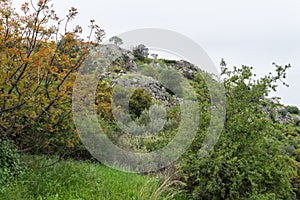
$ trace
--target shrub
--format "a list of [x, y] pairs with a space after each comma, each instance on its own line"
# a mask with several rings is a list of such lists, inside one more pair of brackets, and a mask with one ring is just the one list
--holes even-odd
[[[292, 180], [296, 173], [296, 169], [291, 160], [283, 149], [285, 145], [284, 134], [280, 128], [265, 116], [262, 110], [262, 101], [269, 93], [272, 88], [276, 88], [275, 82], [283, 77], [288, 66], [284, 67], [278, 66], [276, 70], [278, 76], [272, 76], [266, 77], [259, 80], [253, 80], [253, 75], [249, 67], [244, 66], [240, 69], [236, 68], [232, 71], [225, 67], [222, 74], [229, 78], [224, 78], [224, 83], [226, 94], [226, 116], [223, 131], [217, 143], [211, 151], [204, 158], [199, 158], [202, 152], [206, 151], [203, 137], [206, 133], [205, 129], [207, 127], [200, 126], [198, 133], [192, 145], [181, 158], [177, 165], [182, 179], [187, 184], [186, 188], [195, 199], [286, 199], [294, 199], [295, 194]], [[209, 112], [204, 109], [199, 112], [204, 116], [200, 120], [209, 123], [209, 120], [204, 117]], [[200, 102], [204, 104], [205, 100]]]
[[140, 68], [139, 71], [142, 75], [151, 77], [155, 79], [158, 79], [159, 75], [159, 72], [156, 67], [155, 69], [153, 66], [148, 65], [144, 65], [139, 67]]
[[136, 89], [130, 99], [129, 104], [129, 108], [130, 114], [134, 116], [135, 117], [140, 117], [141, 113], [146, 109], [148, 110], [152, 103], [152, 96], [145, 92], [145, 90], [141, 88], [137, 88], [139, 89]]
[[[65, 31], [61, 31], [61, 26], [55, 24], [61, 20], [53, 9], [49, 0], [40, 0], [36, 6], [26, 3], [22, 4], [21, 10], [15, 8], [11, 0], [0, 1], [0, 64], [1, 68], [0, 73], [0, 105], [1, 109], [0, 114], [0, 136], [4, 135], [14, 140], [18, 147], [23, 152], [30, 150], [40, 152], [39, 150], [49, 153], [45, 147], [52, 149], [57, 146], [64, 147], [71, 147], [75, 145], [77, 141], [72, 124], [72, 118], [71, 114], [72, 106], [72, 94], [75, 78], [78, 70], [89, 53], [91, 48], [99, 44], [104, 33], [96, 23], [91, 19], [90, 24], [91, 37], [94, 36], [95, 40], [84, 40], [82, 33], [82, 28], [78, 25], [72, 31], [68, 25], [69, 21], [75, 18], [78, 12], [76, 8], [70, 9], [64, 24]], [[85, 73], [89, 74], [91, 71], [95, 71], [98, 66], [94, 62], [86, 69]]]
[[279, 110], [279, 112], [282, 117], [286, 117], [288, 114], [288, 110], [284, 108], [284, 109]]
[[4, 189], [3, 187], [9, 180], [12, 177], [19, 174], [22, 170], [22, 168], [19, 154], [17, 150], [15, 145], [10, 140], [2, 138], [0, 138], [0, 182], [1, 188], [0, 186], [0, 191]]
[[300, 148], [295, 150], [296, 157], [296, 161], [300, 162]]
[[296, 119], [295, 121], [294, 119], [294, 126], [300, 126], [300, 119]]
[[148, 57], [149, 53], [149, 49], [148, 48], [147, 49], [145, 45], [141, 44], [133, 48], [133, 51], [132, 51], [135, 58], [137, 58], [139, 60], [143, 60]]
[[294, 106], [287, 106], [287, 111], [292, 114], [299, 114], [299, 110], [298, 107]]
[[163, 70], [160, 75], [160, 79], [162, 82], [162, 83], [166, 89], [169, 93], [175, 95], [180, 98], [183, 98], [183, 88], [181, 87], [181, 83], [184, 83], [184, 80], [181, 75], [177, 71], [173, 70]]

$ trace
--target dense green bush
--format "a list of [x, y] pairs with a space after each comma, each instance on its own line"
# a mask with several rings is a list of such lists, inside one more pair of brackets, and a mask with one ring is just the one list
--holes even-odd
[[9, 140], [4, 138], [0, 138], [0, 191], [4, 189], [4, 185], [8, 182], [10, 178], [19, 174], [22, 170], [22, 165], [21, 163], [19, 154], [15, 145]]
[[292, 114], [299, 114], [299, 110], [297, 106], [287, 106], [287, 111]]
[[149, 50], [145, 45], [141, 44], [133, 48], [132, 52], [135, 58], [137, 58], [139, 60], [143, 60], [148, 57], [149, 54]]
[[147, 109], [151, 106], [152, 102], [152, 96], [145, 92], [145, 90], [141, 88], [139, 88], [135, 90], [131, 97], [129, 101], [129, 110], [130, 114], [134, 117], [139, 117], [144, 110]]
[[286, 145], [285, 139], [286, 139], [279, 126], [268, 119], [261, 109], [264, 99], [272, 88], [275, 88], [275, 82], [285, 74], [286, 67], [277, 66], [277, 72], [278, 76], [267, 76], [259, 80], [252, 80], [253, 75], [249, 67], [244, 66], [240, 69], [236, 68], [232, 71], [227, 68], [222, 69], [225, 76], [224, 83], [227, 97], [225, 127], [217, 143], [212, 151], [205, 157], [199, 158], [200, 149], [202, 148], [203, 137], [206, 133], [205, 130], [209, 123], [209, 112], [205, 108], [201, 110], [202, 116], [202, 120], [207, 126], [201, 127], [196, 138], [190, 148], [178, 163], [178, 167], [180, 176], [187, 185], [186, 189], [188, 190], [192, 198], [208, 200], [231, 199], [294, 199], [294, 189], [292, 185], [293, 178], [296, 176], [296, 168], [291, 159], [282, 148]]
[[295, 119], [297, 120], [294, 120], [294, 126], [300, 126], [300, 120], [299, 119]]

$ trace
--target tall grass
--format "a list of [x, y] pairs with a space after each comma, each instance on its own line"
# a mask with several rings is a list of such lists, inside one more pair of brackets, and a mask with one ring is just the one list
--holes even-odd
[[[22, 177], [10, 183], [10, 185], [6, 191], [0, 195], [0, 199], [14, 200], [21, 199], [60, 199], [64, 200], [85, 199], [136, 199], [143, 184], [149, 180], [152, 181], [147, 177], [145, 177], [134, 174], [120, 172], [98, 164], [97, 163], [85, 162], [64, 161], [51, 165], [56, 160], [52, 158], [27, 156], [23, 159], [28, 163], [28, 168]], [[49, 165], [51, 167], [44, 167]]]
[[99, 164], [85, 161], [77, 161], [69, 160], [61, 161], [56, 163], [56, 158], [52, 158], [43, 156], [23, 156], [22, 158], [26, 164], [27, 168], [22, 176], [9, 183], [6, 191], [0, 193], [0, 200], [20, 200], [24, 199], [29, 200], [33, 199], [40, 200], [90, 200], [116, 200], [123, 199], [121, 200], [160, 199], [171, 199], [176, 193], [176, 191], [171, 191], [171, 186], [176, 183], [168, 178], [161, 182], [158, 178], [143, 176], [131, 173], [126, 173], [115, 170]]
[[183, 197], [179, 198], [178, 194], [182, 193], [181, 192], [177, 187], [179, 185], [183, 185], [184, 183], [178, 180], [172, 180], [173, 176], [167, 175], [169, 176], [164, 177], [162, 181], [158, 182], [154, 182], [150, 180], [148, 180], [140, 191], [139, 196], [139, 200], [145, 200], [143, 199], [154, 200], [161, 199], [165, 200], [174, 199], [177, 197], [176, 199], [184, 199]]

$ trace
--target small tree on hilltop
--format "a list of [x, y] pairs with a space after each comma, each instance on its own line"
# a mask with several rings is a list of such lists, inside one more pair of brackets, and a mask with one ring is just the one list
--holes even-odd
[[133, 54], [137, 59], [142, 60], [143, 60], [148, 57], [149, 53], [149, 49], [148, 48], [147, 49], [145, 45], [141, 44], [133, 48]]
[[109, 41], [109, 42], [113, 42], [115, 45], [119, 46], [123, 44], [123, 40], [117, 36], [114, 36], [110, 38]]

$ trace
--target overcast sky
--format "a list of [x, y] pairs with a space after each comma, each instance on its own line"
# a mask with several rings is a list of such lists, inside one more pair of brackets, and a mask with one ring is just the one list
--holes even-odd
[[[219, 65], [221, 58], [225, 59], [229, 66], [237, 66], [246, 65], [253, 66], [258, 75], [266, 74], [274, 69], [271, 64], [273, 62], [284, 65], [289, 63], [293, 66], [288, 72], [287, 83], [291, 86], [288, 88], [282, 86], [276, 94], [282, 98], [282, 103], [300, 106], [300, 86], [299, 82], [300, 72], [300, 0], [228, 0], [224, 1], [218, 0], [150, 0], [152, 1], [141, 0], [53, 0], [54, 7], [62, 17], [64, 16], [69, 8], [73, 6], [78, 8], [79, 14], [76, 20], [77, 24], [87, 24], [90, 19], [95, 19], [98, 24], [105, 30], [107, 38], [130, 30], [142, 28], [162, 28], [172, 30], [185, 35], [199, 44], [207, 53], [216, 65]], [[20, 0], [15, 0], [16, 3], [23, 2]]]

